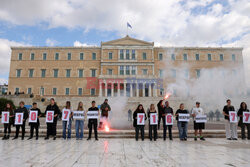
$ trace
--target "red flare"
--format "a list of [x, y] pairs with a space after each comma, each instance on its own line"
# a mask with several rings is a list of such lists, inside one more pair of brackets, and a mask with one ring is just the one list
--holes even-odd
[[110, 131], [110, 129], [108, 125], [105, 125], [105, 131], [108, 132]]
[[169, 95], [171, 94], [167, 93], [164, 98], [165, 99], [167, 99], [171, 96]]

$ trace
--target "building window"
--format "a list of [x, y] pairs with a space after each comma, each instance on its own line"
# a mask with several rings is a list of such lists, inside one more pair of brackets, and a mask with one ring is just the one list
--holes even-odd
[[130, 54], [129, 50], [126, 50], [126, 59], [129, 60], [130, 59], [130, 55], [128, 54]]
[[55, 53], [55, 60], [59, 60], [59, 53]]
[[29, 69], [29, 78], [32, 78], [33, 77], [34, 69]]
[[58, 69], [54, 69], [53, 71], [54, 75], [54, 78], [57, 78], [58, 76]]
[[57, 94], [57, 88], [53, 88], [52, 90], [52, 94], [55, 95]]
[[80, 53], [80, 60], [84, 60], [84, 53]]
[[66, 69], [66, 77], [69, 78], [71, 73], [71, 69]]
[[91, 95], [94, 96], [95, 94], [95, 88], [91, 88]]
[[162, 78], [164, 77], [163, 72], [164, 72], [161, 68], [159, 71], [159, 77]]
[[236, 59], [235, 54], [232, 54], [232, 61], [235, 61]]
[[136, 75], [136, 66], [132, 66], [132, 72], [131, 70], [132, 74], [132, 75]]
[[83, 69], [79, 69], [78, 72], [78, 74], [79, 78], [83, 78]]
[[200, 69], [196, 69], [196, 74], [197, 78], [200, 78]]
[[184, 73], [185, 78], [188, 79], [189, 77], [189, 70], [185, 70]]
[[148, 73], [148, 69], [142, 69], [142, 71], [143, 75], [147, 75]]
[[163, 59], [163, 54], [161, 53], [158, 54], [158, 58], [161, 62]]
[[92, 69], [91, 72], [91, 77], [96, 77], [96, 69]]
[[124, 66], [120, 66], [120, 75], [124, 75]]
[[96, 60], [96, 53], [92, 53], [92, 60]]
[[19, 93], [19, 88], [15, 88], [15, 93]]
[[212, 58], [211, 54], [208, 54], [208, 61], [211, 61], [212, 59]]
[[120, 51], [120, 59], [123, 60], [124, 58], [124, 50], [122, 48]]
[[68, 60], [71, 60], [72, 56], [71, 57], [71, 53], [68, 53]]
[[65, 90], [65, 95], [69, 95], [70, 94], [70, 90], [71, 89], [67, 88]]
[[32, 94], [32, 88], [28, 88], [27, 93], [28, 94]]
[[160, 90], [160, 96], [161, 96], [165, 95], [164, 90], [162, 87]]
[[43, 53], [43, 60], [47, 60], [47, 53]]
[[171, 73], [172, 78], [176, 78], [176, 71], [177, 70], [173, 69], [172, 68]]
[[108, 59], [111, 60], [112, 60], [112, 52], [109, 52], [108, 56], [109, 54]]
[[194, 56], [196, 57], [196, 61], [199, 61], [200, 60], [200, 56], [201, 55], [197, 54]]
[[22, 60], [22, 53], [19, 53], [18, 56], [18, 60]]
[[78, 95], [81, 96], [83, 92], [83, 89], [82, 88], [78, 88]]
[[35, 58], [35, 54], [33, 53], [31, 53], [30, 58], [30, 60], [34, 60]]
[[187, 54], [183, 54], [183, 60], [186, 61], [187, 61], [188, 57], [187, 58]]
[[21, 77], [21, 69], [17, 69], [16, 72], [16, 77], [19, 78]]
[[222, 54], [220, 54], [220, 61], [223, 61], [224, 59], [224, 55]]
[[108, 75], [112, 75], [113, 71], [112, 69], [108, 69], [107, 72]]
[[41, 72], [41, 77], [44, 78], [45, 78], [46, 74], [46, 69], [42, 69]]
[[132, 50], [132, 60], [135, 60], [135, 50]]
[[176, 60], [176, 58], [175, 54], [171, 54], [171, 60], [174, 61]]
[[143, 52], [142, 57], [143, 60], [146, 60], [147, 58], [147, 56], [145, 52]]
[[130, 66], [126, 66], [126, 75], [130, 75]]

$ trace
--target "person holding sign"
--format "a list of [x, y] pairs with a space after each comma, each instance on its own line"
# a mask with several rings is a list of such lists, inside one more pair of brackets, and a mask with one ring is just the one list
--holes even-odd
[[71, 105], [70, 101], [67, 101], [66, 104], [65, 108], [62, 111], [62, 118], [63, 134], [63, 139], [66, 139], [66, 128], [68, 132], [68, 134], [67, 138], [70, 139], [71, 137], [71, 128], [73, 116], [73, 111], [72, 113]]
[[87, 114], [87, 116], [90, 112], [91, 114], [91, 111], [97, 111], [98, 113], [97, 118], [93, 118], [92, 116], [92, 118], [88, 118], [88, 125], [89, 131], [89, 135], [87, 140], [90, 140], [91, 139], [92, 131], [92, 126], [94, 126], [95, 140], [98, 140], [97, 125], [98, 117], [99, 113], [99, 109], [94, 105], [96, 104], [95, 101], [92, 101], [92, 107], [89, 108]]
[[196, 102], [196, 107], [193, 108], [191, 114], [193, 116], [194, 120], [194, 140], [197, 141], [197, 137], [198, 131], [199, 129], [200, 139], [201, 140], [205, 140], [205, 139], [202, 135], [202, 129], [205, 129], [205, 123], [203, 122], [200, 123], [196, 122], [196, 117], [199, 116], [203, 116], [205, 115], [203, 110], [200, 106], [200, 102]]
[[[160, 128], [160, 123], [163, 115], [164, 109], [164, 107], [163, 100], [160, 100], [157, 105], [158, 111], [158, 131]], [[164, 126], [164, 122], [163, 120], [163, 124]]]
[[227, 140], [237, 140], [237, 127], [236, 123], [234, 123], [230, 122], [230, 118], [229, 113], [231, 111], [235, 111], [234, 106], [231, 105], [231, 100], [229, 99], [225, 102], [227, 102], [227, 106], [226, 104], [223, 109], [223, 114], [225, 119], [225, 123], [226, 135]]
[[[247, 135], [248, 133], [247, 137], [249, 141], [250, 139], [250, 124], [248, 123], [244, 123], [243, 120], [243, 114], [247, 113], [248, 115], [248, 112], [250, 116], [249, 108], [248, 110], [247, 108], [247, 104], [244, 102], [243, 101], [240, 105], [240, 107], [237, 114], [240, 118], [238, 125], [241, 129], [241, 136], [242, 140], [246, 139], [245, 131], [245, 127], [247, 127]], [[244, 119], [250, 119], [249, 116]]]
[[13, 120], [14, 114], [13, 109], [10, 103], [8, 103], [7, 102], [6, 107], [2, 113], [1, 114], [2, 122], [4, 125], [4, 138], [3, 136], [2, 140], [8, 140], [10, 136], [11, 132], [11, 124], [13, 124]]
[[157, 137], [157, 122], [158, 124], [157, 119], [157, 112], [156, 112], [154, 104], [151, 104], [147, 114], [149, 119], [149, 137], [151, 142], [152, 140], [152, 130], [154, 133], [154, 141], [156, 141]]
[[[75, 119], [75, 124], [76, 136], [76, 140], [80, 139], [81, 141], [83, 138], [83, 136], [84, 132], [83, 134], [84, 122], [84, 118], [85, 114], [83, 106], [83, 103], [81, 102], [79, 102], [78, 106], [77, 111], [81, 111], [82, 113], [82, 117], [80, 118]], [[79, 132], [80, 129], [80, 134]], [[75, 116], [75, 113], [74, 114]]]
[[[28, 111], [26, 107], [24, 107], [24, 103], [22, 100], [19, 104], [19, 108], [16, 109], [15, 112], [15, 123], [20, 122], [21, 122], [19, 125], [19, 123], [15, 125], [16, 127], [16, 134], [14, 138], [12, 139], [14, 140], [18, 138], [19, 134], [20, 126], [22, 129], [22, 140], [24, 140], [25, 132], [25, 124], [28, 117]], [[23, 118], [22, 120], [18, 120], [22, 118], [20, 117], [16, 117], [17, 114], [18, 116], [18, 113], [22, 113], [23, 114]]]
[[45, 114], [46, 115], [47, 115], [47, 111], [53, 111], [54, 113], [53, 118], [53, 122], [49, 123], [51, 122], [47, 122], [47, 137], [46, 135], [45, 140], [48, 140], [50, 135], [54, 136], [53, 137], [53, 140], [56, 140], [56, 134], [57, 120], [59, 113], [60, 115], [60, 110], [56, 103], [55, 102], [54, 98], [51, 98], [50, 100], [50, 104], [46, 107]]
[[169, 139], [172, 140], [173, 140], [172, 137], [172, 125], [166, 125], [166, 115], [167, 117], [169, 113], [170, 114], [173, 116], [173, 109], [169, 106], [169, 102], [167, 101], [166, 100], [163, 114], [163, 118], [162, 116], [164, 124], [163, 125], [163, 139], [166, 140], [166, 136], [167, 130], [168, 128], [169, 134]]
[[[41, 116], [41, 111], [38, 107], [37, 109], [37, 104], [38, 103], [34, 102], [31, 109], [30, 110], [29, 116], [30, 120], [29, 124], [30, 126], [30, 137], [27, 139], [29, 140], [33, 138], [34, 128], [36, 131], [36, 140], [38, 140], [39, 127], [40, 125], [39, 119]], [[35, 120], [37, 121], [34, 121]]]
[[[108, 112], [111, 111], [111, 108], [109, 104], [108, 103], [108, 99], [105, 99], [104, 103], [102, 104], [100, 108], [101, 110], [101, 118], [105, 120], [109, 119], [108, 118]], [[104, 128], [102, 127], [103, 123], [104, 122], [100, 121], [99, 128]]]
[[[133, 118], [134, 120], [133, 125], [135, 128], [136, 134], [135, 139], [136, 137], [136, 141], [138, 141], [139, 129], [141, 132], [141, 137], [143, 142], [144, 138], [144, 132], [145, 120], [147, 119], [146, 114], [145, 112], [142, 104], [139, 104], [137, 108], [134, 112], [133, 114]], [[141, 117], [138, 117], [139, 116]]]
[[179, 137], [181, 141], [186, 141], [187, 139], [187, 135], [188, 121], [189, 117], [188, 119], [184, 121], [184, 119], [181, 119], [179, 118], [181, 114], [189, 114], [189, 112], [188, 111], [184, 109], [184, 105], [182, 102], [180, 105], [180, 108], [176, 111], [175, 116], [176, 116], [177, 124], [179, 132]]

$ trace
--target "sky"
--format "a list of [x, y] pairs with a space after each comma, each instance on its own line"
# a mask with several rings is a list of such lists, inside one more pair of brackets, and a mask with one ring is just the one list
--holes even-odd
[[128, 32], [131, 37], [154, 42], [156, 46], [217, 46], [244, 47], [243, 54], [246, 79], [250, 81], [250, 0], [125, 0], [27, 0], [0, 0], [0, 84], [8, 82], [10, 58], [11, 53], [10, 46], [82, 46], [95, 45], [99, 46], [101, 41], [107, 41], [123, 37], [127, 34], [127, 21], [131, 24], [132, 28]]

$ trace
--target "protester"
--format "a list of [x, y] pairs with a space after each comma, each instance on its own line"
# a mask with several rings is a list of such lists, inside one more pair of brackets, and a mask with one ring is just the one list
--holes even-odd
[[130, 108], [128, 111], [128, 121], [132, 121], [132, 110]]
[[163, 118], [162, 116], [163, 120], [163, 139], [166, 140], [166, 136], [167, 130], [168, 128], [169, 134], [169, 139], [172, 140], [173, 140], [172, 135], [172, 125], [166, 125], [166, 115], [169, 114], [173, 115], [173, 109], [169, 106], [169, 102], [167, 101], [166, 100], [164, 109], [163, 114]]
[[248, 110], [247, 105], [245, 102], [242, 102], [240, 105], [240, 107], [237, 114], [240, 118], [238, 125], [241, 129], [241, 136], [242, 140], [246, 139], [245, 131], [245, 127], [247, 127], [247, 137], [249, 141], [250, 139], [250, 124], [244, 123], [243, 122], [243, 112], [249, 112], [249, 108]]
[[226, 104], [223, 109], [223, 113], [225, 120], [226, 137], [229, 140], [237, 140], [237, 127], [236, 123], [231, 123], [229, 117], [229, 111], [235, 111], [234, 106], [231, 105], [231, 100], [229, 99], [225, 102], [227, 102], [227, 106]]
[[[157, 105], [158, 111], [158, 131], [160, 128], [160, 124], [162, 117], [162, 113], [163, 115], [164, 109], [163, 100], [160, 100]], [[163, 124], [164, 126], [164, 122], [163, 120]]]
[[187, 139], [187, 134], [188, 122], [185, 122], [179, 121], [179, 114], [188, 114], [188, 111], [184, 109], [184, 105], [182, 102], [180, 105], [180, 108], [176, 111], [175, 116], [176, 116], [177, 124], [179, 132], [179, 137], [181, 141], [186, 141]]
[[[75, 124], [76, 136], [76, 140], [80, 139], [81, 140], [83, 139], [83, 135], [84, 135], [83, 131], [84, 125], [84, 120], [82, 120], [78, 119], [80, 120], [75, 120]], [[77, 111], [84, 111], [83, 104], [82, 102], [79, 102], [77, 109]], [[79, 132], [80, 129], [80, 134]]]
[[[2, 140], [8, 140], [10, 136], [11, 132], [11, 126], [13, 123], [14, 114], [12, 106], [9, 102], [8, 104], [7, 102], [6, 107], [4, 110], [4, 112], [9, 112], [9, 123], [4, 123], [4, 138], [3, 136]], [[1, 116], [2, 118], [2, 114], [1, 112]]]
[[[14, 138], [12, 139], [14, 140], [18, 138], [19, 134], [20, 126], [22, 129], [22, 140], [24, 140], [25, 132], [25, 124], [28, 117], [28, 111], [26, 107], [24, 107], [24, 103], [22, 100], [19, 104], [19, 108], [15, 110], [14, 116], [16, 113], [23, 113], [23, 118], [22, 122], [23, 121], [22, 125], [15, 125], [16, 127], [16, 134]], [[15, 119], [17, 119], [16, 117]]]
[[38, 115], [37, 116], [37, 122], [31, 122], [29, 123], [30, 127], [30, 137], [27, 139], [29, 140], [33, 138], [34, 128], [36, 131], [36, 140], [38, 140], [39, 128], [40, 124], [39, 119], [41, 116], [41, 111], [38, 107], [37, 109], [37, 103], [34, 102], [31, 109], [29, 110], [32, 110], [37, 111]]
[[150, 115], [153, 113], [157, 113], [155, 108], [154, 104], [151, 104], [149, 109], [147, 115], [149, 119], [148, 118], [149, 124], [149, 137], [151, 142], [152, 140], [152, 130], [154, 133], [154, 141], [156, 141], [157, 137], [157, 125], [150, 125]]
[[46, 135], [45, 140], [48, 140], [50, 135], [53, 136], [53, 140], [56, 140], [56, 136], [57, 120], [59, 113], [60, 115], [60, 110], [56, 103], [55, 102], [54, 98], [52, 98], [50, 99], [50, 103], [47, 107], [45, 111], [45, 116], [48, 110], [49, 111], [54, 111], [54, 116], [53, 123], [47, 123], [47, 137]]
[[62, 121], [63, 133], [63, 139], [66, 139], [66, 131], [68, 132], [67, 139], [71, 139], [71, 128], [73, 117], [73, 112], [72, 110], [70, 101], [67, 101], [64, 110], [69, 110], [69, 120], [67, 121], [68, 120], [64, 120]]
[[[98, 140], [98, 136], [97, 125], [97, 119], [89, 119], [88, 121], [89, 135], [87, 140], [90, 140], [91, 138], [92, 130], [92, 126], [94, 126], [95, 140]], [[99, 114], [99, 109], [94, 105], [96, 104], [95, 101], [92, 101], [92, 106], [88, 109], [88, 113], [90, 111], [98, 111], [98, 116]]]
[[102, 104], [100, 108], [101, 110], [101, 120], [99, 126], [99, 128], [104, 128], [102, 127], [103, 125], [103, 120], [107, 120], [108, 118], [108, 112], [111, 111], [110, 105], [108, 103], [108, 99], [105, 99], [104, 103]]
[[134, 120], [133, 125], [135, 128], [136, 134], [135, 139], [136, 137], [136, 141], [138, 141], [139, 129], [141, 132], [141, 138], [143, 142], [144, 139], [144, 126], [146, 125], [137, 125], [137, 114], [140, 113], [144, 113], [145, 115], [145, 120], [147, 119], [146, 114], [145, 112], [142, 104], [139, 104], [137, 108], [134, 112], [133, 114], [133, 118]]
[[205, 114], [203, 110], [200, 106], [200, 102], [196, 102], [196, 107], [193, 108], [191, 113], [194, 119], [194, 140], [197, 141], [197, 135], [199, 130], [200, 138], [200, 140], [205, 140], [205, 139], [202, 135], [202, 130], [205, 129], [205, 123], [197, 123], [196, 120], [196, 116], [203, 116]]

